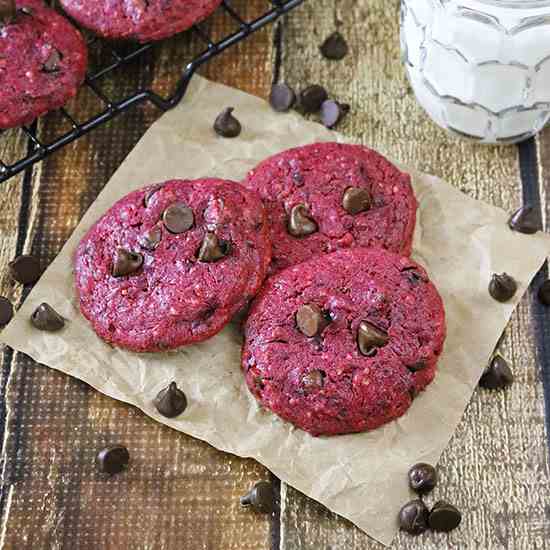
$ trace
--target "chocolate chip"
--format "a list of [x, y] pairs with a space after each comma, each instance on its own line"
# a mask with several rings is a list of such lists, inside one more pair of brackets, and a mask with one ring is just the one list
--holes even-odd
[[368, 357], [373, 356], [376, 352], [378, 348], [383, 347], [389, 342], [389, 337], [386, 332], [366, 321], [362, 321], [359, 325], [358, 330], [357, 342], [360, 353]]
[[228, 107], [221, 112], [217, 117], [214, 124], [214, 129], [218, 135], [227, 138], [233, 138], [238, 136], [241, 132], [242, 128], [240, 123], [232, 114], [235, 108], [231, 107]]
[[19, 7], [17, 11], [25, 15], [31, 16], [34, 15], [34, 12], [33, 8], [26, 6], [24, 6], [20, 8]]
[[198, 253], [198, 260], [202, 262], [215, 262], [227, 256], [229, 252], [229, 247], [227, 243], [219, 240], [215, 234], [211, 232], [207, 232], [204, 237]]
[[408, 473], [409, 485], [412, 490], [420, 494], [425, 494], [433, 490], [437, 483], [437, 473], [434, 467], [426, 463], [418, 463], [411, 467]]
[[42, 68], [43, 72], [48, 73], [53, 73], [58, 72], [60, 68], [60, 64], [62, 57], [61, 53], [57, 49], [53, 49], [44, 63]]
[[526, 234], [533, 234], [541, 229], [541, 219], [536, 209], [527, 205], [520, 208], [512, 214], [508, 221], [508, 224], [511, 229], [518, 232]]
[[336, 31], [327, 38], [320, 47], [320, 51], [325, 58], [332, 60], [341, 60], [347, 55], [348, 51], [348, 45], [346, 41], [342, 35], [337, 31]]
[[143, 263], [143, 255], [129, 251], [123, 248], [119, 248], [116, 253], [111, 274], [115, 277], [122, 277], [130, 275], [139, 270]]
[[37, 258], [31, 255], [20, 255], [8, 264], [11, 277], [18, 282], [25, 285], [35, 283], [40, 278], [41, 274], [40, 262]]
[[414, 535], [419, 535], [425, 532], [428, 526], [428, 517], [429, 513], [427, 507], [421, 500], [417, 499], [409, 502], [402, 507], [399, 513], [399, 521], [400, 529]]
[[503, 389], [512, 385], [514, 381], [514, 375], [507, 361], [501, 355], [495, 355], [481, 377], [479, 384], [482, 388], [489, 389]]
[[304, 178], [302, 174], [298, 172], [294, 172], [292, 175], [292, 179], [295, 185], [298, 187], [302, 186], [304, 183]]
[[175, 203], [168, 207], [163, 214], [163, 221], [164, 225], [168, 231], [174, 234], [180, 234], [190, 229], [194, 223], [194, 215], [192, 209], [183, 203]]
[[273, 84], [270, 95], [270, 103], [273, 109], [278, 112], [285, 112], [291, 109], [295, 102], [296, 98], [294, 90], [284, 83]]
[[61, 330], [65, 325], [65, 319], [60, 315], [47, 303], [43, 303], [31, 314], [31, 323], [37, 329], [49, 332], [55, 332]]
[[96, 462], [101, 472], [109, 474], [115, 474], [124, 471], [129, 462], [130, 456], [127, 448], [121, 445], [113, 445], [108, 447], [107, 447], [99, 452], [96, 458]]
[[515, 294], [517, 290], [517, 283], [512, 277], [505, 273], [500, 274], [493, 274], [492, 278], [489, 285], [489, 293], [494, 299], [500, 302], [505, 302], [511, 299]]
[[321, 120], [324, 126], [330, 129], [334, 128], [349, 111], [350, 107], [348, 104], [342, 103], [332, 100], [327, 100], [322, 103], [321, 110]]
[[304, 113], [314, 113], [319, 112], [324, 101], [328, 99], [328, 95], [325, 89], [319, 85], [310, 85], [300, 92], [300, 104]]
[[538, 291], [538, 298], [541, 303], [547, 306], [550, 306], [550, 280], [546, 280], [540, 287]]
[[0, 327], [7, 325], [11, 320], [13, 316], [13, 307], [11, 303], [6, 297], [0, 296]]
[[296, 323], [299, 330], [308, 337], [312, 337], [321, 333], [324, 329], [330, 323], [319, 307], [314, 304], [306, 304], [299, 308], [296, 314]]
[[299, 204], [294, 206], [291, 210], [288, 225], [288, 232], [295, 237], [301, 237], [309, 235], [318, 231], [318, 226], [317, 224], [310, 215], [307, 206], [304, 204]]
[[178, 416], [184, 412], [187, 407], [187, 402], [186, 395], [177, 386], [176, 382], [172, 382], [169, 386], [160, 391], [154, 399], [154, 405], [160, 414], [168, 418], [172, 418]]
[[150, 204], [152, 197], [164, 186], [160, 185], [156, 185], [148, 190], [145, 194], [144, 196], [143, 203], [145, 208], [148, 208]]
[[265, 481], [260, 481], [254, 486], [250, 492], [240, 498], [240, 504], [244, 507], [251, 507], [257, 511], [263, 513], [272, 513], [275, 507], [275, 497], [272, 484]]
[[367, 189], [354, 187], [348, 187], [343, 195], [342, 206], [349, 214], [355, 215], [370, 209], [372, 201], [370, 193]]
[[417, 372], [426, 368], [427, 365], [426, 365], [425, 361], [420, 360], [410, 365], [407, 365], [407, 369], [412, 372]]
[[160, 243], [162, 238], [162, 232], [160, 228], [156, 227], [148, 231], [140, 237], [139, 242], [142, 247], [147, 250], [152, 251], [156, 249]]
[[454, 506], [444, 501], [437, 501], [429, 513], [428, 522], [429, 527], [435, 531], [440, 532], [448, 532], [458, 527], [461, 522], [462, 516], [458, 509]]
[[308, 395], [311, 393], [318, 391], [323, 388], [326, 374], [323, 370], [313, 369], [302, 378], [302, 386], [304, 394]]
[[0, 2], [0, 26], [7, 25], [13, 22], [15, 18], [16, 14], [16, 4], [15, 0], [4, 0]]

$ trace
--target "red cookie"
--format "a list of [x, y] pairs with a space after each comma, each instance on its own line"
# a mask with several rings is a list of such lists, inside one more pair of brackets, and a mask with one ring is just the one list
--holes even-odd
[[267, 210], [270, 223], [273, 246], [273, 261], [270, 269], [272, 273], [308, 259], [315, 255], [353, 247], [379, 247], [407, 255], [411, 252], [417, 205], [410, 182], [410, 176], [403, 173], [378, 153], [362, 146], [331, 143], [318, 143], [285, 151], [265, 160], [249, 173], [244, 185], [259, 193]]
[[270, 261], [270, 244], [264, 210], [257, 195], [230, 181], [215, 179], [203, 179], [193, 181], [175, 180], [133, 192], [117, 202], [92, 228], [82, 240], [77, 250], [75, 271], [81, 311], [101, 338], [114, 345], [139, 352], [162, 351], [205, 340], [220, 331], [257, 291], [262, 283]]
[[154, 41], [169, 37], [185, 30], [209, 16], [220, 4], [222, 0], [66, 0], [59, 1], [67, 13], [82, 25], [90, 29], [101, 36], [114, 39], [133, 39], [142, 42]]
[[87, 66], [87, 51], [85, 43], [79, 32], [63, 17], [48, 7], [41, 0], [18, 0], [16, 16], [3, 26], [0, 21], [0, 130], [30, 123], [40, 115], [63, 106], [77, 91], [84, 79]]
[[355, 248], [317, 257], [287, 269], [269, 279], [253, 303], [246, 325], [242, 362], [249, 388], [262, 405], [298, 427], [315, 435], [332, 435], [371, 430], [404, 414], [415, 396], [432, 381], [445, 338], [445, 315], [442, 300], [423, 268], [408, 258], [380, 249]]

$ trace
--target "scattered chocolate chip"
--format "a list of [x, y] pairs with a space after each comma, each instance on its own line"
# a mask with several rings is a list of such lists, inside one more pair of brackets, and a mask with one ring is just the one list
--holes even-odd
[[204, 237], [198, 253], [198, 260], [202, 262], [215, 262], [225, 257], [229, 252], [229, 246], [224, 241], [220, 241], [216, 235], [211, 232], [207, 232]]
[[300, 92], [300, 104], [304, 113], [314, 113], [319, 112], [324, 101], [328, 99], [327, 91], [321, 85], [310, 85]]
[[139, 270], [143, 263], [143, 256], [138, 253], [132, 252], [122, 248], [119, 248], [116, 253], [111, 274], [115, 277], [122, 277], [130, 275]]
[[526, 234], [533, 234], [541, 229], [541, 220], [536, 209], [527, 205], [520, 208], [512, 214], [508, 221], [508, 224], [511, 229], [518, 232]]
[[4, 0], [0, 2], [0, 26], [7, 25], [11, 23], [15, 19], [16, 13], [16, 4], [15, 0]]
[[427, 365], [426, 365], [425, 361], [420, 360], [410, 365], [407, 365], [407, 369], [412, 372], [417, 372], [426, 368]]
[[35, 283], [40, 278], [41, 274], [40, 262], [37, 258], [31, 255], [20, 255], [8, 264], [11, 277], [18, 282], [25, 285]]
[[326, 100], [322, 103], [321, 110], [321, 120], [324, 126], [330, 129], [334, 128], [349, 111], [351, 107], [347, 104], [338, 102], [334, 100]]
[[233, 138], [238, 136], [241, 132], [242, 128], [240, 123], [233, 115], [234, 107], [228, 107], [221, 112], [217, 117], [214, 124], [214, 129], [218, 135], [227, 138]]
[[489, 293], [494, 299], [500, 302], [505, 302], [511, 299], [515, 294], [517, 290], [517, 283], [512, 277], [505, 273], [500, 274], [493, 274], [489, 286]]
[[163, 214], [163, 221], [164, 225], [169, 232], [175, 234], [180, 234], [190, 229], [194, 223], [194, 215], [192, 209], [183, 203], [176, 203], [166, 208]]
[[160, 185], [156, 185], [147, 191], [144, 197], [143, 202], [145, 208], [148, 208], [150, 204], [152, 197], [164, 186]]
[[414, 535], [419, 535], [425, 532], [428, 527], [428, 520], [429, 512], [425, 504], [419, 499], [408, 502], [402, 507], [399, 513], [399, 521], [400, 529]]
[[162, 238], [162, 232], [160, 228], [156, 227], [148, 231], [140, 237], [139, 242], [142, 247], [147, 250], [152, 251], [156, 249], [160, 243]]
[[294, 90], [284, 83], [273, 84], [270, 95], [270, 103], [273, 109], [278, 112], [285, 112], [291, 109], [295, 102], [296, 98]]
[[324, 384], [324, 380], [326, 375], [324, 371], [316, 369], [313, 369], [302, 378], [302, 386], [303, 390], [306, 395], [318, 391], [323, 388]]
[[308, 337], [312, 337], [320, 334], [329, 323], [328, 320], [319, 307], [314, 304], [306, 304], [299, 308], [296, 314], [296, 323], [299, 330]]
[[540, 287], [538, 291], [538, 298], [539, 300], [543, 305], [550, 306], [550, 280], [546, 280]]
[[420, 494], [425, 494], [433, 490], [438, 482], [437, 473], [434, 467], [426, 463], [418, 463], [411, 467], [408, 473], [409, 485], [412, 490]]
[[271, 513], [275, 507], [275, 497], [272, 485], [270, 482], [262, 481], [255, 484], [251, 491], [244, 496], [240, 498], [240, 505], [246, 507], [251, 507], [261, 513]]
[[11, 303], [6, 297], [0, 296], [0, 327], [7, 325], [11, 320], [13, 316], [13, 307]]
[[53, 49], [44, 63], [42, 68], [43, 72], [48, 73], [54, 73], [59, 71], [60, 67], [60, 63], [62, 58], [61, 54], [57, 49]]
[[434, 504], [429, 514], [428, 521], [429, 527], [435, 531], [440, 532], [448, 532], [458, 527], [461, 522], [462, 516], [458, 509], [454, 506], [444, 501], [439, 501]]
[[514, 381], [514, 375], [507, 361], [501, 355], [495, 355], [481, 377], [479, 384], [482, 388], [489, 389], [503, 389], [512, 385]]
[[357, 342], [360, 353], [366, 356], [373, 356], [376, 352], [377, 348], [383, 347], [389, 342], [389, 337], [387, 333], [366, 321], [363, 321], [359, 324]]
[[349, 214], [355, 215], [370, 209], [372, 201], [370, 193], [367, 189], [354, 187], [348, 187], [343, 195], [342, 206]]
[[31, 322], [34, 327], [42, 331], [53, 332], [61, 330], [65, 325], [65, 319], [60, 315], [47, 303], [43, 303], [31, 314]]
[[168, 418], [173, 418], [183, 413], [187, 407], [187, 402], [186, 395], [177, 386], [176, 382], [172, 382], [169, 386], [160, 391], [154, 399], [154, 405], [160, 414]]
[[130, 456], [126, 447], [119, 445], [113, 445], [108, 447], [107, 447], [99, 452], [96, 458], [96, 462], [101, 472], [109, 474], [115, 474], [124, 471], [129, 462]]
[[291, 210], [288, 225], [288, 232], [295, 237], [301, 237], [309, 235], [318, 231], [318, 226], [317, 224], [310, 215], [307, 206], [304, 204], [299, 204], [294, 206]]
[[344, 37], [337, 30], [327, 38], [320, 47], [320, 51], [325, 58], [332, 60], [341, 60], [347, 55], [348, 51], [348, 45]]

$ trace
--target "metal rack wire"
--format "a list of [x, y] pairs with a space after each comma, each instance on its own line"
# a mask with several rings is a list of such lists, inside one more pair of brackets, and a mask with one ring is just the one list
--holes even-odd
[[[138, 89], [116, 101], [111, 100], [99, 87], [98, 80], [141, 57], [156, 45], [152, 43], [142, 45], [136, 44], [133, 49], [120, 53], [113, 45], [107, 44], [112, 61], [88, 74], [84, 84], [96, 97], [102, 108], [83, 122], [79, 122], [63, 107], [59, 111], [71, 128], [64, 133], [48, 141], [41, 140], [38, 135], [36, 123], [23, 127], [19, 131], [23, 132], [28, 140], [27, 152], [23, 157], [15, 161], [7, 162], [0, 158], [0, 184], [13, 176], [47, 157], [53, 153], [140, 103], [150, 102], [162, 111], [175, 107], [184, 96], [191, 78], [198, 68], [214, 57], [301, 4], [304, 0], [266, 0], [266, 12], [250, 21], [246, 21], [231, 5], [229, 0], [223, 0], [220, 9], [235, 22], [238, 30], [215, 41], [197, 24], [190, 30], [206, 47], [202, 52], [185, 65], [174, 91], [165, 98], [150, 89]], [[90, 49], [101, 40], [94, 36], [87, 42]], [[5, 132], [0, 131], [0, 140]]]

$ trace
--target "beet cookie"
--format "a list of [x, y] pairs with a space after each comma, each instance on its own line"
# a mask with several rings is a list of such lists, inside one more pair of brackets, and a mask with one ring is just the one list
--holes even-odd
[[154, 41], [169, 37], [186, 29], [209, 16], [220, 4], [222, 0], [66, 0], [59, 1], [67, 13], [83, 26], [88, 28], [101, 36], [114, 39], [132, 39], [142, 42]]
[[99, 336], [109, 343], [135, 351], [161, 351], [204, 340], [219, 332], [257, 291], [262, 283], [270, 261], [270, 245], [265, 214], [259, 197], [234, 182], [216, 179], [203, 179], [194, 181], [174, 180], [133, 192], [116, 203], [91, 229], [79, 245], [76, 255], [75, 275], [81, 310]]
[[316, 257], [307, 262], [286, 269], [268, 280], [253, 304], [246, 324], [242, 363], [249, 389], [261, 404], [286, 420], [315, 435], [332, 435], [371, 430], [404, 414], [415, 396], [432, 381], [445, 338], [445, 316], [442, 300], [423, 268], [408, 258], [380, 249], [354, 248]]
[[289, 150], [267, 159], [250, 172], [245, 182], [246, 186], [259, 192], [268, 213], [271, 228], [273, 251], [272, 273], [308, 259], [312, 256], [350, 247], [379, 247], [409, 255], [411, 251], [417, 205], [408, 175], [403, 173], [378, 153], [362, 146], [331, 143], [318, 143]]
[[85, 43], [79, 32], [63, 17], [48, 7], [40, 0], [19, 0], [15, 2], [8, 1], [0, 15], [0, 128], [4, 129], [30, 123], [37, 117], [47, 112], [58, 108], [65, 104], [67, 100], [74, 96], [84, 79], [87, 66], [87, 51]]

